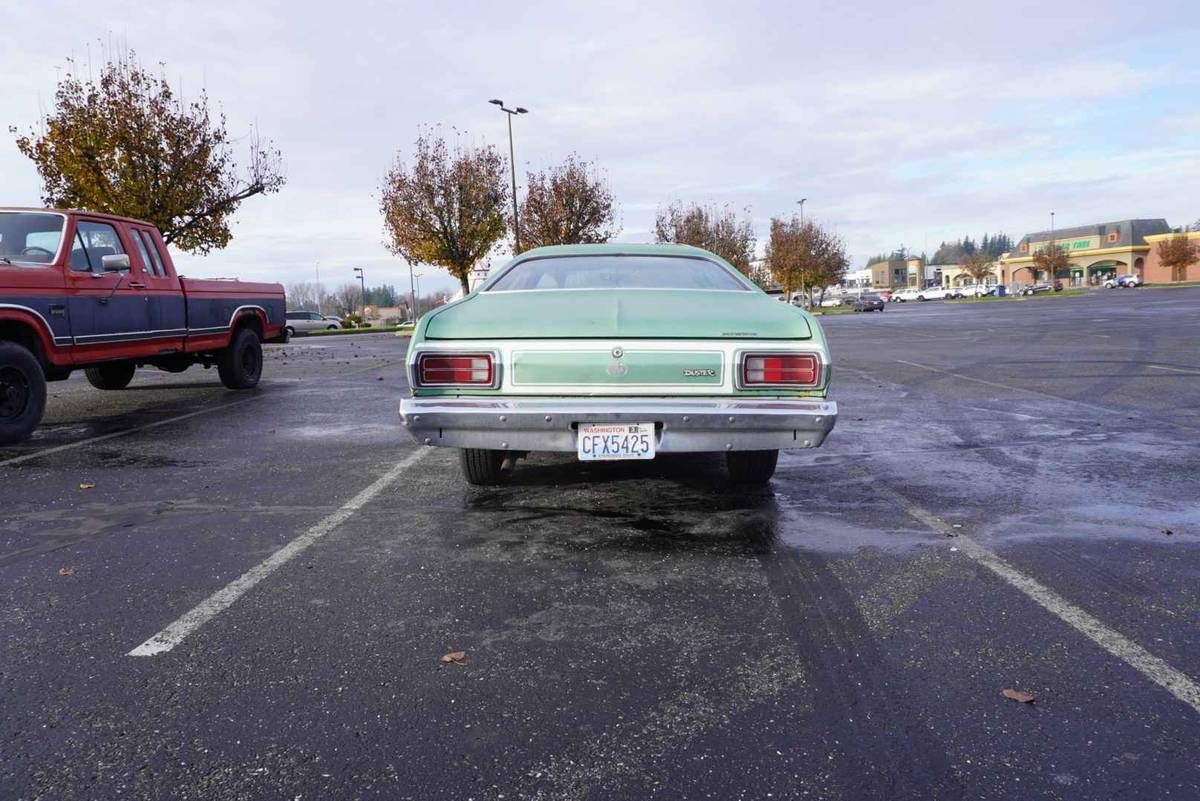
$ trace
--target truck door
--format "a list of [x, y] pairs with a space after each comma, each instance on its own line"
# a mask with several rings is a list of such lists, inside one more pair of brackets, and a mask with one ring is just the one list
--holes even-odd
[[149, 306], [144, 275], [140, 263], [130, 257], [130, 268], [109, 272], [104, 269], [103, 256], [130, 254], [113, 222], [80, 218], [75, 222], [67, 274], [69, 312], [77, 362], [96, 360], [130, 358], [155, 353], [154, 342], [149, 340]]
[[137, 252], [143, 269], [143, 278], [146, 288], [149, 317], [149, 329], [158, 341], [158, 352], [178, 351], [183, 349], [183, 339], [187, 332], [185, 301], [179, 279], [168, 269], [150, 229], [136, 225], [130, 225], [127, 230]]

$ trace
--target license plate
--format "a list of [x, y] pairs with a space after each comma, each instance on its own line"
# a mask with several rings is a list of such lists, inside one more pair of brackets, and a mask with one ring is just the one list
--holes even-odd
[[655, 458], [655, 428], [653, 423], [620, 424], [600, 423], [580, 423], [578, 427], [577, 442], [577, 458], [582, 461], [649, 459]]

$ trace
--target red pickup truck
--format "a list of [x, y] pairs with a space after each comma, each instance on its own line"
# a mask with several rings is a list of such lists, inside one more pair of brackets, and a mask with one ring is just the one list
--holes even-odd
[[262, 371], [262, 341], [284, 341], [285, 299], [281, 284], [215, 280], [195, 280], [178, 276], [160, 233], [152, 224], [83, 210], [0, 209], [0, 443], [20, 441], [29, 435], [41, 420], [46, 400], [46, 381], [65, 380], [73, 370], [83, 368], [90, 383], [99, 389], [118, 390], [128, 386], [137, 367], [152, 366], [170, 372], [180, 372], [195, 364], [217, 366], [221, 381], [232, 390], [256, 387]]

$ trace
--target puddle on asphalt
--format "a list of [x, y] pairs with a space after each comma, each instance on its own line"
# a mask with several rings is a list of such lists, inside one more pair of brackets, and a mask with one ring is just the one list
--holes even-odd
[[1045, 511], [1011, 516], [984, 529], [985, 536], [996, 541], [1004, 541], [1068, 538], [1095, 540], [1127, 539], [1148, 540], [1160, 543], [1181, 542], [1200, 543], [1200, 506], [1150, 506], [1103, 502], [1081, 506], [1068, 506]]

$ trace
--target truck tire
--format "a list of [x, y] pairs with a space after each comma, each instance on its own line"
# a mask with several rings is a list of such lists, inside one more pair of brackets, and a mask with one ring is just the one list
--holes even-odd
[[502, 475], [501, 467], [504, 457], [504, 452], [499, 450], [466, 448], [459, 451], [461, 471], [469, 484], [476, 485], [494, 485], [500, 482]]
[[85, 374], [88, 381], [93, 387], [103, 390], [120, 390], [126, 388], [131, 381], [136, 370], [136, 364], [123, 362], [102, 365], [94, 367], [85, 368]]
[[227, 388], [237, 390], [254, 388], [258, 383], [261, 377], [263, 362], [261, 343], [256, 333], [248, 328], [240, 328], [234, 332], [230, 345], [218, 355], [217, 365], [220, 379]]
[[737, 484], [764, 484], [768, 482], [775, 472], [779, 450], [765, 450], [763, 451], [735, 451], [726, 453], [727, 470], [732, 481]]
[[46, 381], [42, 368], [35, 356], [23, 346], [10, 342], [0, 342], [0, 444], [14, 443], [26, 439], [39, 424], [44, 411], [46, 399]]

